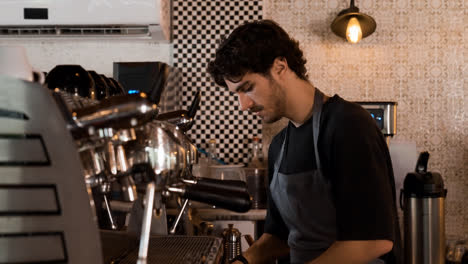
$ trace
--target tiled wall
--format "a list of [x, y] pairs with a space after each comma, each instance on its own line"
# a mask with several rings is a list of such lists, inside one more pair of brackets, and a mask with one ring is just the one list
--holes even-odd
[[[299, 41], [306, 55], [309, 78], [313, 84], [329, 95], [337, 94], [351, 101], [397, 101], [397, 133], [392, 142], [408, 142], [417, 146], [417, 151], [430, 151], [429, 170], [440, 172], [445, 181], [448, 192], [446, 203], [446, 233], [450, 236], [468, 235], [468, 132], [466, 92], [468, 87], [467, 64], [467, 35], [466, 18], [468, 14], [468, 8], [463, 0], [446, 1], [432, 0], [356, 1], [356, 5], [364, 12], [374, 17], [377, 23], [377, 32], [356, 45], [348, 44], [330, 31], [330, 24], [339, 11], [349, 6], [349, 0], [325, 0], [309, 1], [305, 0], [221, 1], [190, 1], [174, 0], [174, 14], [185, 14], [174, 19], [175, 33], [175, 64], [186, 71], [187, 93], [183, 102], [188, 103], [194, 90], [200, 88], [204, 96], [200, 115], [193, 132], [197, 144], [204, 147], [209, 135], [214, 135], [220, 141], [228, 144], [235, 141], [226, 141], [224, 137], [235, 138], [236, 146], [247, 147], [243, 130], [248, 124], [252, 130], [252, 120], [238, 110], [237, 104], [229, 94], [214, 86], [203, 71], [208, 60], [213, 54], [215, 41], [241, 22], [252, 18], [238, 17], [247, 14], [240, 12], [229, 18], [241, 6], [262, 5], [262, 14], [264, 18], [274, 19]], [[271, 125], [263, 125], [263, 141], [266, 151], [273, 135], [285, 125], [287, 121], [283, 120]], [[232, 146], [220, 144], [221, 156], [231, 162], [240, 160], [242, 153], [232, 154]], [[220, 16], [211, 17], [218, 31], [195, 31], [211, 27], [202, 17], [209, 15], [213, 7]], [[239, 118], [235, 125], [225, 123], [232, 122], [232, 114]]]
[[[309, 79], [323, 91], [330, 95], [337, 93], [349, 100], [397, 101], [398, 105], [397, 139], [415, 142], [419, 151], [430, 151], [429, 170], [441, 172], [448, 189], [446, 223], [448, 235], [468, 234], [468, 124], [466, 116], [468, 105], [466, 97], [468, 82], [467, 70], [468, 38], [467, 16], [468, 7], [464, 0], [397, 0], [387, 1], [357, 0], [356, 4], [363, 12], [373, 16], [377, 22], [377, 31], [357, 45], [349, 45], [331, 32], [330, 25], [337, 13], [350, 5], [348, 0], [324, 0], [308, 1], [304, 0], [222, 1], [201, 0], [195, 1], [174, 0], [173, 5], [181, 8], [174, 11], [174, 15], [186, 13], [174, 20], [175, 32], [174, 46], [178, 47], [173, 51], [172, 44], [131, 41], [88, 41], [0, 40], [0, 45], [22, 45], [26, 47], [32, 65], [39, 70], [47, 71], [57, 64], [74, 63], [107, 75], [112, 76], [112, 61], [161, 61], [176, 65], [184, 69], [187, 87], [183, 103], [187, 105], [196, 89], [201, 89], [204, 98], [199, 116], [192, 136], [203, 148], [210, 134], [214, 134], [219, 142], [240, 142], [235, 154], [229, 146], [219, 145], [221, 156], [231, 162], [239, 162], [244, 155], [250, 135], [244, 133], [245, 125], [249, 124], [253, 134], [260, 133], [261, 125], [258, 121], [239, 112], [236, 102], [224, 91], [212, 85], [203, 69], [214, 52], [213, 46], [218, 38], [243, 21], [262, 17], [274, 19], [299, 40], [308, 60]], [[268, 145], [272, 135], [284, 125], [284, 120], [274, 125], [263, 125], [263, 145]], [[205, 35], [193, 30], [206, 30], [208, 22], [219, 31]], [[203, 18], [203, 14], [213, 14], [214, 7], [214, 17]], [[232, 11], [238, 12], [231, 18]]]
[[208, 139], [216, 139], [219, 157], [227, 163], [247, 163], [249, 158], [249, 143], [253, 136], [261, 136], [261, 122], [257, 117], [242, 113], [237, 106], [237, 99], [224, 88], [217, 87], [206, 72], [207, 63], [213, 58], [219, 39], [227, 34], [237, 26], [247, 21], [262, 19], [262, 1], [237, 0], [229, 1], [215, 0], [217, 1], [205, 0], [196, 1], [174, 0], [173, 5], [174, 65], [183, 71], [183, 84], [184, 89], [182, 100], [184, 105], [188, 106], [197, 90], [201, 90], [202, 98], [194, 127], [189, 131], [189, 135], [199, 147], [207, 149]]
[[[332, 33], [330, 29], [330, 24], [339, 11], [350, 6], [348, 0], [318, 0], [314, 1], [300, 0], [291, 1], [277, 0], [264, 0], [264, 17], [275, 20], [299, 41], [306, 55], [309, 78], [314, 85], [329, 95], [338, 94], [346, 99], [354, 101], [394, 101], [398, 102], [397, 113], [397, 134], [394, 140], [415, 142], [418, 151], [429, 151], [430, 155], [428, 170], [440, 172], [445, 181], [448, 192], [446, 203], [446, 233], [450, 236], [468, 236], [468, 129], [467, 114], [468, 106], [467, 93], [468, 89], [467, 58], [468, 29], [467, 25], [468, 9], [466, 1], [460, 0], [447, 1], [437, 0], [410, 0], [378, 1], [364, 0], [355, 2], [361, 11], [372, 16], [377, 22], [376, 32], [356, 45], [349, 44]], [[274, 133], [286, 124], [284, 120], [272, 125], [264, 125], [264, 142], [268, 143]]]

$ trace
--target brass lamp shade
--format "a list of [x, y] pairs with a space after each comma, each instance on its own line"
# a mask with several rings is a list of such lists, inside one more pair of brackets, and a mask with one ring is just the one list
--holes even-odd
[[357, 18], [360, 24], [362, 33], [362, 39], [368, 36], [374, 32], [376, 28], [376, 24], [375, 20], [371, 17], [365, 14], [357, 12], [348, 12], [350, 13], [339, 14], [334, 20], [331, 25], [331, 28], [334, 33], [339, 36], [346, 39], [346, 32], [349, 20], [353, 17]]

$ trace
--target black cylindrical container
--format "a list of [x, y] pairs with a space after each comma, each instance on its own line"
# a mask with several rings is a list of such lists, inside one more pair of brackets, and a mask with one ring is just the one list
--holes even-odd
[[443, 179], [439, 173], [431, 172], [427, 172], [427, 164], [429, 156], [429, 152], [424, 152], [420, 155], [415, 173], [408, 173], [404, 181], [404, 189], [401, 190], [400, 197], [400, 205], [404, 213], [404, 241], [405, 263], [410, 264], [417, 264], [421, 263], [430, 264], [445, 264], [445, 209], [444, 204], [447, 191], [444, 187]]
[[246, 175], [246, 179], [249, 193], [252, 197], [252, 209], [262, 209], [266, 208], [267, 204], [267, 195], [268, 181], [267, 168], [244, 168]]

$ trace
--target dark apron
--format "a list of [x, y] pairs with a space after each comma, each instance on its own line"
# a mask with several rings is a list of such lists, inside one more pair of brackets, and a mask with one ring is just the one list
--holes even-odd
[[[274, 165], [274, 172], [270, 186], [272, 198], [281, 215], [282, 218], [289, 230], [288, 243], [290, 250], [290, 255], [291, 263], [302, 263], [313, 260], [329, 248], [336, 239], [336, 210], [334, 205], [330, 181], [323, 174], [317, 146], [320, 128], [320, 118], [322, 110], [324, 95], [316, 88], [313, 109], [313, 140], [317, 169], [293, 174], [284, 174], [279, 172], [280, 167], [288, 135], [288, 127], [286, 130], [286, 135], [280, 151], [279, 156]], [[384, 263], [382, 262], [371, 262], [374, 263]]]

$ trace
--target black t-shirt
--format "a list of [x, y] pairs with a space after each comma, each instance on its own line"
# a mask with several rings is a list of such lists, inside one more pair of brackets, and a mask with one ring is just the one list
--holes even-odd
[[[384, 239], [394, 241], [395, 254], [400, 255], [400, 239], [396, 208], [395, 188], [390, 155], [385, 141], [381, 132], [367, 111], [357, 104], [346, 101], [336, 95], [323, 104], [318, 143], [318, 151], [323, 170], [324, 176], [330, 180], [332, 188], [332, 195], [336, 211], [336, 226], [337, 240], [341, 241], [354, 240], [377, 240]], [[315, 155], [314, 151], [312, 117], [300, 127], [296, 127], [289, 121], [288, 141], [285, 145], [283, 157], [279, 171], [284, 174], [291, 174], [316, 169]], [[288, 238], [288, 230], [269, 193], [268, 211], [265, 223], [265, 233], [270, 233], [284, 240]], [[273, 138], [269, 151], [269, 178], [271, 183], [275, 162], [278, 157], [286, 132], [286, 128]], [[382, 258], [388, 263], [397, 263], [389, 253]], [[321, 201], [304, 201], [304, 207], [308, 203]]]

